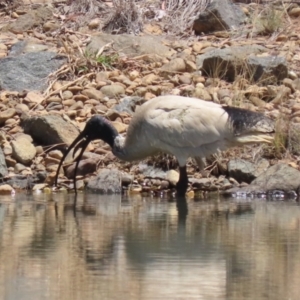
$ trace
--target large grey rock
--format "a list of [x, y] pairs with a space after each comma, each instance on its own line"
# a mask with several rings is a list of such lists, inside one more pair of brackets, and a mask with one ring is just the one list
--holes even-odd
[[234, 46], [222, 49], [214, 49], [203, 54], [198, 56], [196, 60], [197, 69], [201, 70], [207, 75], [211, 77], [218, 77], [227, 79], [229, 81], [234, 81], [237, 75], [240, 74], [242, 68], [247, 69], [245, 63], [246, 60], [250, 55], [262, 53], [266, 51], [264, 47], [257, 45], [246, 45], [242, 46]]
[[87, 48], [89, 52], [96, 53], [103, 47], [109, 43], [113, 43], [114, 48], [119, 54], [123, 53], [130, 57], [138, 56], [146, 54], [154, 54], [163, 57], [169, 57], [175, 53], [175, 51], [169, 47], [165, 46], [162, 42], [162, 40], [160, 37], [150, 36], [137, 36], [126, 34], [118, 35], [114, 35], [101, 33], [100, 35], [92, 36], [89, 44]]
[[259, 160], [256, 164], [255, 162], [255, 164], [245, 160], [241, 159], [233, 159], [228, 162], [228, 170], [229, 176], [235, 179], [239, 182], [243, 182], [250, 183], [257, 177], [267, 170], [269, 166], [269, 164], [268, 160], [264, 159]]
[[1, 147], [0, 148], [0, 177], [3, 177], [7, 175], [8, 173], [7, 167], [4, 154]]
[[243, 74], [247, 78], [251, 80], [260, 82], [265, 85], [283, 80], [288, 75], [288, 71], [286, 59], [284, 57], [276, 56], [254, 56], [267, 51], [264, 47], [257, 45], [246, 45], [242, 46], [234, 46], [222, 49], [215, 49], [198, 56], [196, 61], [197, 69], [202, 70], [207, 75], [211, 77], [216, 77], [223, 78], [229, 81], [234, 81], [237, 75]]
[[121, 179], [122, 177], [121, 172], [115, 169], [103, 169], [98, 173], [96, 177], [90, 179], [87, 185], [87, 189], [92, 190], [93, 192], [104, 193], [104, 194], [121, 193], [122, 191]]
[[34, 52], [28, 53], [14, 57], [7, 57], [0, 60], [0, 89], [10, 90], [15, 91], [32, 90], [36, 90], [43, 91], [47, 86], [47, 78], [49, 74], [54, 72], [66, 62], [66, 58], [53, 52], [48, 52]]
[[22, 118], [21, 123], [25, 133], [30, 134], [35, 141], [44, 145], [51, 145], [64, 143], [69, 146], [73, 141], [79, 134], [79, 130], [72, 124], [66, 121], [62, 117], [55, 115], [47, 115], [45, 116], [40, 116], [26, 117]]
[[233, 159], [228, 162], [228, 168], [229, 176], [234, 178], [235, 179], [239, 182], [245, 182], [249, 183], [255, 178], [254, 174], [255, 168], [253, 163], [246, 161], [242, 159]]
[[251, 186], [257, 186], [266, 191], [277, 190], [281, 190], [285, 191], [296, 190], [300, 185], [300, 171], [296, 170], [296, 169], [291, 167], [286, 164], [276, 164], [268, 169], [267, 171], [263, 173], [251, 183]]
[[49, 7], [43, 6], [39, 6], [36, 10], [32, 9], [27, 13], [23, 15], [22, 15], [13, 22], [9, 24], [4, 28], [1, 30], [7, 30], [12, 32], [16, 34], [22, 33], [40, 25], [41, 25], [51, 18], [53, 15], [52, 11]]
[[258, 82], [262, 82], [264, 85], [271, 84], [281, 81], [288, 76], [288, 71], [287, 62], [285, 57], [279, 56], [261, 56], [263, 57], [255, 56], [250, 56], [247, 62], [249, 69], [252, 74], [250, 73], [254, 81]]
[[210, 3], [194, 22], [193, 27], [196, 34], [206, 33], [211, 32], [224, 30], [231, 29], [237, 29], [245, 21], [246, 17], [242, 10], [238, 6], [234, 5], [231, 1], [227, 0], [220, 1], [214, 1]]
[[38, 43], [34, 40], [29, 39], [25, 39], [14, 44], [11, 48], [9, 52], [9, 56], [16, 56], [27, 53], [32, 52], [36, 52], [45, 51], [49, 49], [49, 46], [46, 45], [41, 43]]
[[269, 168], [258, 177], [249, 185], [244, 187], [238, 188], [233, 188], [226, 191], [225, 194], [226, 195], [245, 198], [246, 197], [264, 197], [279, 198], [281, 199], [298, 196], [295, 194], [298, 193], [299, 198], [300, 184], [300, 171], [285, 164], [276, 164]]

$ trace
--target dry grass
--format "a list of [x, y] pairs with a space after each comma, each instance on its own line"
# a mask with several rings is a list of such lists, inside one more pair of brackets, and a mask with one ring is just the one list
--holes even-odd
[[278, 33], [280, 30], [284, 28], [285, 22], [285, 21], [287, 14], [283, 7], [277, 7], [270, 3], [263, 9], [254, 13], [252, 17], [252, 21], [254, 25], [253, 29], [256, 34], [263, 35], [270, 35]]
[[194, 20], [198, 17], [199, 13], [203, 11], [211, 0], [165, 0], [163, 3], [163, 10], [161, 6], [162, 2], [159, 0], [112, 0], [112, 5], [108, 6], [102, 0], [69, 0], [68, 4], [70, 7], [68, 14], [72, 14], [76, 16], [76, 22], [80, 25], [86, 24], [92, 19], [98, 17], [103, 20], [102, 30], [111, 33], [117, 34], [126, 33], [137, 34], [143, 31], [144, 25], [154, 20], [161, 19], [163, 25], [166, 31], [173, 35], [177, 35], [186, 36], [192, 34], [192, 27]]
[[143, 10], [140, 5], [137, 4], [135, 0], [113, 0], [113, 8], [110, 13], [108, 18], [105, 23], [102, 29], [107, 32], [120, 34], [121, 33], [130, 33], [137, 34], [142, 31], [143, 27], [143, 13], [142, 15]]
[[212, 0], [166, 0], [166, 28], [167, 32], [172, 34], [179, 35], [188, 36], [192, 33], [192, 29], [194, 21], [199, 15], [200, 13], [204, 11], [206, 7]]

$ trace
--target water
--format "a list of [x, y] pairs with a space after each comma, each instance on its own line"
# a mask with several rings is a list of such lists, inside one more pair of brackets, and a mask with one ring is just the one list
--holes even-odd
[[0, 205], [0, 299], [14, 300], [49, 299], [102, 299], [206, 299], [210, 300], [219, 299], [300, 299], [300, 209], [296, 202], [268, 202], [264, 200], [255, 200], [239, 202], [235, 199], [223, 200], [213, 198], [208, 201], [188, 201], [188, 215], [181, 206], [179, 217], [176, 203], [161, 199], [143, 198], [139, 196], [124, 198], [115, 196], [79, 195], [76, 212], [72, 208], [73, 195], [27, 195], [18, 195], [14, 198], [1, 196]]

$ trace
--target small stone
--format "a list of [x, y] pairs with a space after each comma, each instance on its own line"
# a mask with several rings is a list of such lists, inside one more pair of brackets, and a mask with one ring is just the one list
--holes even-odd
[[266, 102], [255, 96], [250, 96], [249, 99], [251, 102], [252, 103], [256, 106], [259, 107], [264, 107], [266, 104]]
[[15, 173], [19, 173], [26, 169], [26, 165], [25, 167], [24, 165], [20, 163], [16, 163], [14, 167], [14, 171]]
[[192, 82], [192, 78], [190, 74], [188, 73], [184, 73], [186, 74], [179, 75], [178, 78], [180, 83], [183, 84], [191, 84]]
[[293, 105], [292, 109], [292, 113], [294, 113], [300, 111], [300, 103], [295, 103], [297, 104]]
[[51, 22], [52, 21], [49, 21], [45, 22], [43, 26], [43, 30], [46, 32], [50, 31], [51, 32], [57, 30], [60, 26], [59, 24]]
[[60, 160], [49, 156], [48, 154], [45, 158], [45, 162], [44, 160], [46, 166], [49, 166], [55, 164], [59, 164]]
[[274, 104], [278, 104], [282, 103], [287, 102], [291, 93], [291, 89], [288, 87], [281, 85], [279, 88], [278, 92], [274, 99], [270, 102]]
[[130, 186], [128, 190], [128, 193], [131, 194], [136, 194], [141, 193], [143, 189], [141, 185], [137, 184], [134, 184], [130, 185]]
[[149, 74], [142, 78], [141, 84], [145, 86], [152, 85], [153, 83], [159, 79], [160, 78], [156, 75], [152, 73], [150, 74]]
[[113, 98], [118, 97], [125, 94], [125, 90], [121, 85], [117, 84], [113, 84], [111, 85], [103, 86], [100, 90], [104, 95], [110, 98]]
[[6, 141], [3, 145], [3, 153], [6, 155], [11, 155], [12, 153], [12, 148], [10, 144]]
[[118, 170], [112, 169], [102, 169], [97, 175], [97, 176], [89, 180], [87, 186], [88, 189], [102, 193], [110, 194], [115, 193], [120, 193], [122, 192], [121, 181], [121, 174]]
[[89, 99], [88, 97], [82, 94], [77, 94], [79, 95], [75, 95], [74, 98], [75, 101], [80, 101], [84, 102]]
[[187, 197], [191, 199], [195, 197], [195, 192], [192, 190], [191, 190], [187, 192], [186, 195]]
[[173, 73], [178, 72], [182, 72], [186, 71], [186, 64], [184, 60], [185, 59], [179, 58], [175, 58], [166, 64], [160, 69], [163, 71], [165, 71]]
[[40, 184], [35, 184], [32, 189], [34, 191], [38, 191], [42, 190], [48, 186], [48, 184], [46, 183], [38, 183]]
[[31, 91], [29, 92], [28, 92], [24, 100], [28, 102], [37, 103], [38, 103], [38, 104], [42, 102], [44, 98], [41, 93], [32, 91]]
[[1, 195], [6, 194], [11, 194], [14, 190], [10, 185], [6, 184], [2, 185], [0, 185], [0, 193]]
[[289, 78], [285, 78], [283, 81], [283, 84], [287, 87], [291, 89], [291, 90], [293, 94], [296, 90], [296, 86], [293, 80]]
[[41, 146], [36, 146], [36, 151], [37, 155], [39, 155], [43, 153], [44, 151], [43, 147]]
[[177, 171], [173, 170], [169, 170], [166, 174], [166, 180], [167, 180], [174, 186], [176, 185], [179, 180], [179, 173]]
[[112, 124], [116, 129], [118, 132], [118, 133], [122, 133], [126, 131], [128, 126], [128, 125], [125, 124], [117, 121], [113, 121], [115, 122], [112, 122]]
[[67, 90], [63, 92], [62, 93], [62, 97], [64, 100], [71, 99], [73, 97], [73, 93], [71, 91]]
[[60, 160], [63, 156], [62, 152], [58, 150], [53, 150], [49, 152], [48, 155], [53, 158]]
[[19, 111], [24, 112], [28, 112], [29, 110], [28, 106], [27, 105], [23, 103], [20, 103], [16, 105], [15, 108], [18, 114]]
[[192, 50], [198, 54], [200, 54], [203, 47], [203, 43], [201, 42], [195, 42], [192, 46]]
[[0, 112], [0, 125], [2, 125], [6, 122], [5, 121], [13, 117], [16, 113], [16, 109], [12, 108], [10, 108], [4, 111]]
[[13, 152], [12, 154], [15, 159], [19, 162], [23, 164], [27, 165], [32, 162], [32, 161], [36, 154], [36, 149], [32, 143], [26, 138], [22, 137], [21, 137], [16, 139], [16, 140], [11, 142], [11, 144]]
[[96, 74], [96, 78], [95, 80], [98, 85], [99, 83], [100, 82], [104, 82], [106, 84], [107, 79], [108, 81], [108, 72], [100, 72]]
[[295, 18], [300, 16], [300, 7], [295, 7], [293, 8], [289, 11], [288, 12], [289, 16], [294, 17], [295, 17]]
[[43, 190], [44, 193], [47, 194], [51, 194], [52, 192], [51, 188], [47, 187], [44, 187]]
[[73, 99], [69, 99], [62, 101], [62, 104], [65, 106], [71, 106], [75, 104], [77, 102]]
[[203, 100], [210, 101], [212, 100], [212, 98], [208, 91], [206, 89], [197, 87], [196, 88], [193, 93], [193, 97], [195, 97]]
[[281, 34], [277, 36], [276, 41], [281, 42], [289, 41], [288, 40], [288, 36], [284, 34]]
[[52, 96], [48, 98], [47, 97], [46, 103], [61, 103], [62, 101], [62, 99], [58, 96]]
[[294, 71], [290, 70], [288, 72], [288, 77], [293, 80], [297, 79], [298, 77], [296, 73]]
[[140, 73], [136, 70], [134, 70], [130, 72], [129, 75], [130, 80], [133, 80], [131, 81], [135, 80], [135, 79], [140, 77]]
[[186, 66], [186, 70], [187, 72], [191, 72], [191, 73], [196, 71], [197, 70], [197, 66], [196, 65], [193, 61], [187, 60], [185, 62]]
[[90, 99], [102, 100], [104, 96], [102, 92], [101, 91], [94, 88], [88, 88], [90, 89], [83, 90], [82, 93], [84, 95]]
[[83, 109], [84, 105], [82, 101], [78, 101], [76, 102], [72, 105], [71, 105], [69, 109], [72, 110], [76, 110]]
[[[82, 176], [95, 172], [97, 168], [97, 162], [95, 159], [89, 158], [87, 159], [81, 160], [79, 163], [76, 175], [78, 176], [80, 175]], [[75, 169], [76, 162], [73, 163], [73, 164], [65, 168], [65, 174], [67, 178], [73, 178]]]
[[15, 159], [11, 158], [10, 156], [6, 156], [5, 159], [6, 164], [9, 168], [10, 167], [14, 168], [16, 164], [17, 163]]
[[94, 30], [92, 29], [96, 29], [100, 26], [101, 22], [101, 19], [99, 18], [94, 18], [96, 19], [92, 19], [89, 23], [88, 25], [89, 29]]

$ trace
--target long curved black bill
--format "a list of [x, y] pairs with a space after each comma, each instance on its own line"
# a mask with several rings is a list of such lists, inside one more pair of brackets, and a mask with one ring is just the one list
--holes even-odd
[[[82, 148], [80, 153], [76, 159], [76, 163], [73, 176], [73, 182], [75, 194], [77, 194], [76, 179], [76, 177], [78, 166], [84, 152], [88, 145], [90, 141], [88, 140], [84, 140], [84, 142], [83, 140], [81, 144], [80, 142], [80, 145]], [[80, 149], [77, 147], [76, 145], [76, 149]]]
[[[68, 148], [66, 152], [64, 154], [61, 160], [60, 161], [55, 177], [55, 180], [54, 185], [57, 186], [58, 175], [61, 167], [65, 159], [72, 149], [86, 136], [82, 133], [81, 132]], [[75, 175], [76, 177], [76, 174]]]

